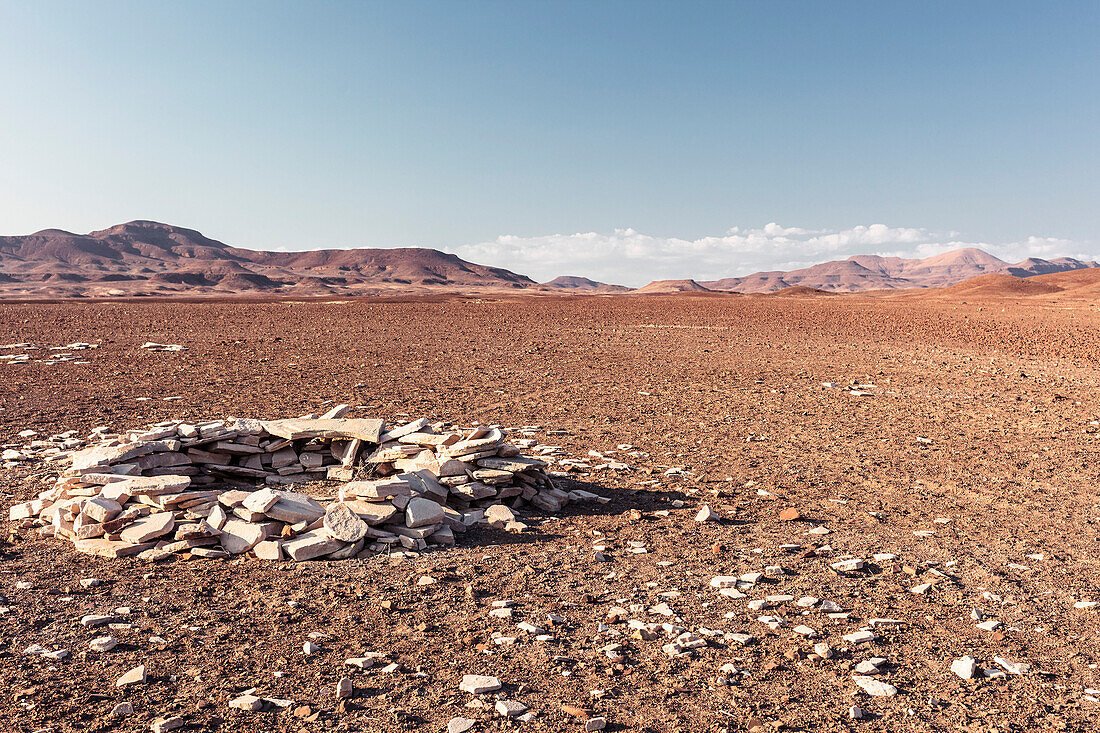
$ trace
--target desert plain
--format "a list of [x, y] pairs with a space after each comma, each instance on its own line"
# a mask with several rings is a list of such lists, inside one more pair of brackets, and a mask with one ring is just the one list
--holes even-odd
[[[186, 731], [565, 731], [1095, 730], [1100, 721], [1100, 463], [1100, 309], [1093, 299], [972, 293], [831, 296], [794, 292], [777, 295], [580, 296], [448, 295], [402, 299], [11, 302], [0, 305], [0, 341], [48, 346], [93, 342], [78, 361], [50, 363], [43, 351], [24, 364], [0, 364], [0, 443], [13, 450], [31, 439], [17, 434], [136, 428], [169, 418], [292, 417], [347, 402], [354, 416], [445, 419], [468, 425], [539, 426], [538, 440], [583, 463], [557, 482], [609, 497], [608, 504], [571, 504], [558, 516], [529, 515], [523, 533], [475, 526], [452, 547], [408, 557], [272, 563], [243, 556], [230, 560], [95, 558], [13, 521], [0, 537], [0, 730], [138, 731], [175, 717]], [[58, 475], [50, 464], [21, 460], [0, 472], [3, 509], [32, 498]], [[96, 653], [88, 642], [106, 633], [79, 620], [121, 608], [115, 648]], [[464, 674], [497, 677], [501, 689], [478, 695], [460, 689]], [[23, 654], [33, 643], [70, 652], [59, 660]], [[147, 668], [144, 684], [116, 686], [118, 678], [139, 664]], [[665, 647], [681, 633], [703, 641], [674, 656]], [[270, 700], [255, 711], [229, 706], [245, 693]], [[345, 662], [373, 653], [383, 661], [362, 671]], [[182, 352], [143, 351], [146, 342], [184, 345]], [[976, 663], [968, 680], [951, 669], [964, 656]], [[494, 601], [512, 601], [512, 615], [494, 614]], [[337, 700], [337, 682], [347, 677], [353, 692]], [[119, 703], [130, 703], [132, 714], [111, 716]], [[630, 469], [601, 468], [611, 458]]]

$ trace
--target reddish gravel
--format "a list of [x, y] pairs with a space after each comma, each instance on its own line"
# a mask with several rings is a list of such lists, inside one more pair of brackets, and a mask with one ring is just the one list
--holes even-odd
[[[88, 364], [0, 366], [0, 443], [20, 444], [17, 432], [137, 426], [170, 417], [282, 417], [316, 411], [327, 399], [361, 406], [352, 416], [423, 416], [567, 430], [544, 438], [578, 457], [628, 442], [649, 453], [629, 474], [577, 477], [614, 500], [599, 507], [578, 506], [520, 536], [477, 529], [453, 549], [394, 564], [383, 558], [293, 565], [256, 561], [109, 561], [76, 555], [68, 544], [13, 527], [0, 544], [0, 678], [6, 731], [144, 731], [156, 716], [180, 715], [192, 731], [441, 730], [454, 715], [477, 718], [480, 730], [582, 731], [582, 723], [562, 711], [563, 702], [608, 717], [608, 730], [655, 731], [780, 730], [1092, 730], [1100, 723], [1100, 705], [1086, 700], [1085, 688], [1100, 688], [1100, 613], [1072, 608], [1075, 600], [1100, 600], [1100, 466], [1096, 461], [1100, 319], [1092, 303], [896, 299], [687, 295], [319, 302], [113, 302], [10, 304], [0, 310], [0, 340], [55, 346], [89, 340]], [[874, 646], [815, 663], [812, 641], [762, 625], [743, 600], [726, 599], [707, 586], [710, 577], [760, 570], [775, 563], [789, 572], [762, 592], [834, 599], [853, 612], [848, 622], [790, 608], [767, 610], [816, 628], [840, 651], [841, 637], [875, 617], [901, 619]], [[751, 646], [712, 644], [690, 659], [668, 659], [657, 641], [596, 635], [610, 607], [664, 601], [690, 626], [754, 634]], [[507, 694], [538, 713], [529, 723], [507, 723], [457, 688], [463, 673], [498, 675]], [[492, 599], [515, 599], [518, 619], [542, 623], [551, 611], [570, 621], [553, 642], [496, 646], [493, 631], [522, 636], [512, 623], [488, 617]], [[116, 650], [95, 655], [79, 618], [121, 606], [134, 609]], [[1030, 675], [963, 682], [947, 670], [952, 660], [967, 653], [991, 669], [995, 655], [1032, 664]], [[868, 698], [851, 681], [853, 666], [871, 656], [887, 657], [896, 697]], [[50, 476], [41, 464], [3, 473], [4, 508], [42, 490]], [[231, 711], [226, 701], [253, 686], [259, 695], [293, 699], [298, 713]], [[344, 658], [385, 651], [401, 670], [349, 673]], [[851, 576], [830, 571], [830, 557], [896, 553]], [[116, 690], [114, 679], [143, 661], [151, 678], [140, 690]], [[70, 649], [73, 658], [59, 663], [21, 656], [30, 643]], [[338, 704], [332, 689], [344, 674], [356, 680], [356, 698]], [[995, 634], [974, 628], [974, 607], [1005, 623]], [[593, 562], [595, 532], [608, 536], [612, 562]], [[137, 348], [146, 341], [185, 344], [188, 351], [158, 354]], [[831, 556], [782, 551], [783, 543], [832, 546]], [[119, 722], [105, 716], [120, 699], [134, 703], [135, 716]], [[317, 655], [303, 656], [301, 646], [315, 630], [329, 634]], [[908, 590], [935, 577], [930, 566], [950, 577], [923, 597]], [[705, 502], [725, 520], [699, 525], [692, 518]], [[725, 662], [749, 673], [716, 684]], [[872, 385], [856, 396], [821, 384]], [[614, 641], [624, 645], [622, 662], [600, 651]], [[851, 704], [863, 706], [869, 719], [848, 721]], [[804, 520], [779, 521], [780, 511], [796, 507]], [[648, 554], [629, 554], [627, 541], [645, 542]], [[84, 590], [78, 580], [92, 576], [105, 584]], [[424, 573], [442, 582], [417, 587]], [[666, 621], [643, 610], [629, 617]], [[806, 535], [820, 524], [833, 534]]]

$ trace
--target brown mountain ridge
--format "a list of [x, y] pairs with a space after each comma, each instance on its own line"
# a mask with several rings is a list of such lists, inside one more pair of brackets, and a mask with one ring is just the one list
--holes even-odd
[[424, 248], [360, 248], [295, 251], [261, 251], [233, 247], [194, 230], [141, 219], [83, 235], [52, 228], [22, 236], [0, 236], [0, 298], [47, 298], [180, 295], [222, 297], [257, 295], [311, 297], [495, 291], [585, 295], [633, 292], [640, 294], [727, 293], [772, 293], [782, 296], [808, 297], [823, 294], [867, 291], [928, 289], [930, 294], [981, 276], [986, 279], [952, 291], [949, 295], [1020, 296], [1070, 292], [1080, 295], [1100, 289], [1091, 273], [1078, 284], [1038, 283], [1047, 277], [1099, 270], [1099, 263], [1063, 257], [1048, 260], [1032, 258], [1011, 264], [976, 248], [961, 249], [921, 259], [860, 255], [790, 271], [771, 271], [710, 281], [660, 280], [634, 290], [577, 276], [562, 276], [540, 285], [526, 276], [505, 269], [468, 262], [455, 255]]
[[831, 261], [792, 271], [771, 271], [711, 281], [701, 281], [701, 285], [710, 289], [745, 293], [772, 292], [795, 286], [802, 286], [830, 292], [854, 292], [870, 290], [947, 287], [980, 275], [1003, 274], [1019, 278], [1098, 267], [1098, 263], [1064, 257], [1048, 260], [1031, 257], [1013, 265], [977, 248], [965, 248], [921, 259], [910, 259], [872, 255], [856, 255], [843, 260]]
[[190, 229], [149, 221], [135, 221], [83, 235], [50, 228], [30, 235], [0, 237], [0, 293], [8, 297], [85, 297], [94, 296], [198, 294], [221, 295], [265, 292], [315, 296], [448, 290], [525, 288], [535, 284], [531, 279], [504, 269], [470, 263], [454, 255], [423, 248], [369, 249], [365, 248], [278, 252], [235, 248]]

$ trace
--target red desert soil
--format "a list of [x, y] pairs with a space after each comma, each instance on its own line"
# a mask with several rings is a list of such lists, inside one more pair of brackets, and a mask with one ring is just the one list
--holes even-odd
[[[4, 340], [55, 346], [86, 340], [100, 348], [79, 353], [90, 363], [0, 365], [0, 443], [19, 446], [17, 433], [135, 427], [168, 417], [293, 417], [338, 401], [360, 406], [351, 416], [429, 416], [459, 421], [544, 426], [540, 438], [578, 458], [629, 442], [650, 457], [626, 459], [634, 470], [577, 475], [576, 481], [614, 499], [608, 505], [575, 505], [519, 536], [477, 528], [452, 549], [396, 563], [385, 558], [306, 563], [104, 560], [76, 554], [70, 544], [10, 525], [0, 544], [0, 678], [6, 731], [146, 731], [157, 717], [181, 716], [188, 731], [442, 731], [452, 717], [476, 718], [479, 731], [580, 731], [585, 724], [562, 704], [607, 717], [609, 731], [1094, 730], [1100, 725], [1098, 611], [1074, 604], [1100, 600], [1100, 464], [1098, 460], [1100, 315], [1092, 301], [958, 302], [865, 298], [651, 297], [161, 303], [124, 301], [6, 304], [0, 312]], [[752, 635], [745, 647], [718, 633], [690, 658], [668, 658], [664, 631], [647, 641], [607, 615], [615, 606], [641, 621]], [[503, 692], [537, 713], [529, 723], [506, 722], [485, 702], [458, 689], [463, 673], [499, 676]], [[2, 472], [4, 507], [34, 496], [57, 474], [40, 464]], [[996, 670], [995, 656], [1032, 665], [1028, 674], [962, 680], [948, 666], [965, 654]], [[893, 697], [869, 697], [853, 682], [856, 666], [873, 657], [885, 658], [879, 678], [898, 689]], [[778, 598], [765, 612], [746, 606], [769, 593], [834, 601], [851, 615], [837, 619]], [[719, 595], [710, 580], [783, 567], [740, 599]], [[226, 703], [250, 687], [260, 696], [294, 700], [292, 708], [248, 713]], [[122, 606], [130, 629], [85, 629], [78, 620]], [[383, 651], [397, 671], [354, 671], [344, 659]], [[518, 619], [546, 626], [549, 613], [565, 617], [542, 643], [515, 629]], [[878, 618], [901, 622], [873, 627], [878, 638], [861, 646], [841, 639]], [[147, 684], [116, 689], [115, 679], [139, 663], [147, 666]], [[31, 643], [72, 652], [64, 662], [22, 655]], [[110, 632], [121, 642], [109, 653], [90, 652], [87, 642]], [[492, 600], [515, 600], [513, 620], [489, 617]], [[861, 571], [834, 571], [830, 565], [847, 554], [868, 561]], [[337, 702], [332, 690], [344, 675], [354, 679], [355, 697]], [[134, 705], [133, 717], [112, 721], [107, 714], [124, 699]], [[186, 345], [182, 352], [143, 352], [145, 341]], [[821, 640], [836, 650], [831, 660], [810, 657]], [[602, 539], [612, 561], [596, 562], [592, 544]], [[991, 632], [979, 628], [971, 614], [1004, 624]], [[775, 631], [757, 619], [765, 614], [787, 618]], [[320, 651], [306, 657], [301, 649], [314, 631]], [[721, 521], [693, 521], [704, 503]], [[792, 630], [799, 623], [819, 632], [808, 640]], [[513, 646], [494, 643], [493, 634], [520, 638]], [[861, 707], [867, 718], [849, 721], [850, 705]], [[420, 587], [422, 574], [441, 582]]]

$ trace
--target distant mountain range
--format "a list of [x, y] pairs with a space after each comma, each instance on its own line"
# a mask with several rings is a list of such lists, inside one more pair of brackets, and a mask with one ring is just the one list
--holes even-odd
[[709, 281], [659, 280], [635, 290], [578, 276], [563, 276], [542, 284], [509, 270], [468, 262], [454, 255], [426, 248], [367, 249], [360, 248], [283, 252], [251, 250], [233, 247], [190, 229], [149, 221], [135, 221], [83, 235], [50, 228], [30, 235], [0, 237], [0, 298], [41, 298], [186, 295], [193, 296], [274, 295], [310, 296], [393, 295], [437, 292], [494, 291], [596, 295], [624, 293], [653, 294], [725, 292], [762, 293], [848, 292], [948, 287], [981, 275], [998, 275], [1017, 279], [1100, 267], [1099, 263], [1063, 257], [1050, 260], [1031, 258], [1012, 265], [976, 248], [962, 249], [922, 259], [860, 255], [790, 271], [775, 271]]
[[475, 288], [522, 289], [537, 286], [530, 278], [504, 269], [478, 265], [432, 249], [412, 248], [386, 249], [344, 249], [291, 252], [256, 251], [232, 247], [193, 230], [149, 221], [135, 221], [83, 235], [52, 229], [25, 236], [0, 237], [0, 293], [8, 297], [56, 297], [120, 295], [223, 294], [281, 293], [311, 296], [405, 292]]
[[1098, 263], [1065, 257], [1048, 260], [1029, 258], [1012, 265], [977, 248], [965, 248], [922, 259], [909, 259], [871, 255], [859, 255], [840, 260], [827, 262], [796, 270], [760, 272], [745, 276], [700, 282], [707, 289], [748, 293], [772, 292], [795, 286], [809, 287], [832, 292], [852, 292], [889, 289], [946, 287], [980, 275], [989, 274], [1004, 274], [1022, 278], [1046, 274], [1098, 267]]

